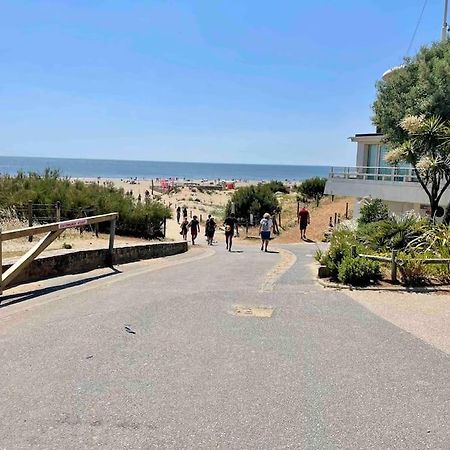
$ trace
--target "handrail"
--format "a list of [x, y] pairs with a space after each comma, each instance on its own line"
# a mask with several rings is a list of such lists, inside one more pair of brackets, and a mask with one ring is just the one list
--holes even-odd
[[[0, 228], [0, 295], [6, 287], [31, 264], [34, 259], [43, 251], [59, 236], [63, 233], [65, 229], [103, 222], [110, 221], [110, 230], [108, 256], [109, 262], [112, 267], [114, 252], [114, 242], [116, 222], [118, 217], [118, 212], [81, 218], [72, 220], [60, 221], [49, 224], [33, 226], [14, 230], [10, 230], [3, 232]], [[44, 233], [48, 233], [17, 261], [3, 273], [2, 266], [2, 242], [4, 241]]]
[[4, 231], [2, 233], [2, 241], [38, 234], [40, 234], [61, 229], [72, 228], [102, 222], [114, 220], [118, 218], [118, 213], [112, 213], [64, 221], [56, 222], [49, 224], [39, 225], [12, 230]]
[[335, 178], [340, 179], [374, 181], [385, 181], [399, 183], [405, 183], [418, 182], [418, 180], [413, 167], [397, 167], [375, 166], [350, 166], [346, 167], [330, 167], [329, 178], [331, 179]]

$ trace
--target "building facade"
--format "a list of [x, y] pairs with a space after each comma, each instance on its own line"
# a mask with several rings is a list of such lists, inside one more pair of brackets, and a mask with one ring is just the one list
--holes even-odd
[[[417, 179], [411, 166], [406, 164], [395, 167], [389, 165], [384, 158], [388, 150], [387, 146], [383, 142], [383, 135], [379, 133], [370, 133], [366, 134], [357, 134], [350, 139], [357, 144], [356, 166], [350, 167], [331, 168], [325, 190], [326, 194], [331, 195], [356, 197], [356, 203], [353, 214], [357, 217], [363, 199], [372, 198], [382, 199], [388, 206], [391, 211], [400, 214], [412, 210], [422, 215], [426, 215], [429, 210], [429, 199]], [[440, 205], [445, 209], [450, 201], [450, 190], [446, 190], [441, 199]]]

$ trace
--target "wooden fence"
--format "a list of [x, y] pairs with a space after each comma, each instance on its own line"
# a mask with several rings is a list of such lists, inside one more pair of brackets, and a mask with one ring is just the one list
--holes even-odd
[[[43, 251], [59, 236], [63, 233], [65, 229], [85, 226], [110, 221], [109, 253], [110, 263], [112, 266], [113, 260], [113, 255], [115, 231], [118, 213], [112, 213], [81, 218], [72, 220], [60, 221], [52, 223], [27, 227], [19, 229], [4, 231], [0, 230], [0, 294], [25, 268], [29, 266], [36, 257]], [[29, 250], [15, 263], [2, 274], [2, 242], [13, 239], [32, 236], [45, 233], [47, 234]]]
[[[390, 257], [385, 256], [362, 254], [357, 254], [356, 246], [352, 246], [351, 251], [353, 257], [362, 257], [367, 259], [386, 263], [390, 265], [391, 273], [391, 279], [392, 283], [398, 283], [397, 271], [398, 267], [402, 265], [402, 262], [398, 260], [398, 250], [392, 250]], [[425, 265], [432, 264], [450, 264], [450, 258], [430, 258], [428, 259], [419, 259], [420, 263]]]

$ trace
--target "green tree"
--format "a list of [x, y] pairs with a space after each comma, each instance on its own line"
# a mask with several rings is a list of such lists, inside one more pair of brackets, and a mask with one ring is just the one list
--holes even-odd
[[266, 212], [272, 215], [279, 210], [279, 203], [272, 190], [269, 185], [249, 185], [251, 186], [242, 187], [236, 190], [226, 207], [226, 215], [229, 215], [231, 211], [231, 204], [234, 203], [236, 216], [239, 218], [248, 218], [250, 213], [260, 217]]
[[386, 137], [387, 142], [393, 146], [399, 146], [409, 139], [408, 134], [401, 125], [401, 121], [407, 116], [423, 116], [427, 117], [436, 116], [440, 117], [445, 121], [450, 120], [450, 39], [427, 47], [423, 47], [414, 58], [405, 59], [404, 64], [382, 80], [377, 83], [377, 95], [373, 107], [374, 114], [372, 118], [373, 122]]
[[298, 192], [302, 194], [307, 199], [316, 201], [317, 206], [319, 206], [320, 201], [324, 194], [325, 187], [327, 179], [318, 177], [315, 177], [304, 180], [298, 188]]

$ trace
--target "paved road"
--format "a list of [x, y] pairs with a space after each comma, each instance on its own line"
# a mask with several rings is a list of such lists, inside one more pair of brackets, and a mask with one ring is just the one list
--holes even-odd
[[[0, 342], [2, 354], [0, 394], [1, 398], [0, 449], [33, 448], [57, 449], [110, 448], [239, 449], [450, 449], [450, 357], [368, 311], [341, 292], [326, 290], [314, 283], [310, 267], [313, 245], [284, 246], [279, 253], [261, 253], [257, 247], [241, 246], [242, 252], [228, 253], [221, 247], [206, 251], [199, 250], [163, 260], [124, 266], [123, 272], [112, 275], [103, 271], [73, 280], [68, 287], [54, 280], [51, 288], [15, 297], [6, 296], [0, 315]], [[235, 305], [275, 307], [272, 318], [239, 317], [232, 314]]]

